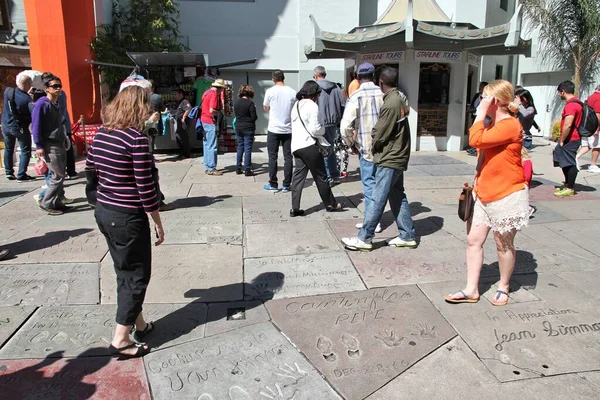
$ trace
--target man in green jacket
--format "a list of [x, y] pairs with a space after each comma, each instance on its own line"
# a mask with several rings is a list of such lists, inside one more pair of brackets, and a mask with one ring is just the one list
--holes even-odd
[[377, 167], [375, 178], [376, 182], [373, 197], [372, 205], [365, 215], [363, 225], [357, 237], [343, 238], [342, 242], [348, 250], [355, 250], [368, 251], [372, 250], [372, 240], [375, 235], [375, 229], [383, 214], [388, 199], [399, 230], [399, 236], [386, 241], [387, 245], [397, 247], [416, 247], [416, 235], [407, 198], [404, 192], [403, 177], [403, 172], [407, 169], [410, 156], [410, 130], [408, 121], [409, 105], [405, 95], [397, 89], [398, 72], [395, 68], [385, 67], [380, 74], [380, 87], [385, 94], [377, 123], [373, 129], [373, 160]]

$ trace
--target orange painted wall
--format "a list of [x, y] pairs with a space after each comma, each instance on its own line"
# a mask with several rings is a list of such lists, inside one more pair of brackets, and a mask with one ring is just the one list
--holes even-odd
[[30, 47], [32, 69], [44, 72], [49, 70], [60, 77], [67, 95], [69, 111], [73, 122], [83, 115], [87, 123], [99, 123], [101, 102], [99, 84], [99, 77], [96, 68], [84, 62], [85, 59], [92, 59], [90, 48], [90, 43], [95, 34], [94, 0], [24, 0], [26, 17]]

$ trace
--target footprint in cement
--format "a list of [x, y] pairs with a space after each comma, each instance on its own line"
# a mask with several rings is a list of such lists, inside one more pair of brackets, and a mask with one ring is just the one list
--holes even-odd
[[317, 341], [316, 348], [321, 352], [324, 359], [329, 362], [335, 362], [337, 358], [337, 356], [331, 351], [332, 343], [328, 338], [322, 336], [320, 337], [319, 337]]
[[349, 357], [354, 359], [360, 357], [361, 353], [358, 340], [352, 336], [348, 334], [342, 334], [341, 339], [342, 343], [348, 348], [348, 355]]

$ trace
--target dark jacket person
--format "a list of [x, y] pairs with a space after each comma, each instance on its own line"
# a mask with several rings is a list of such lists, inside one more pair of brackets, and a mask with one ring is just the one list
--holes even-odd
[[363, 225], [357, 237], [343, 238], [342, 241], [347, 249], [367, 251], [372, 250], [372, 240], [375, 235], [375, 228], [381, 219], [388, 199], [399, 231], [399, 236], [385, 242], [388, 246], [399, 247], [416, 247], [416, 235], [407, 198], [404, 192], [403, 173], [407, 168], [410, 155], [410, 131], [408, 123], [409, 106], [405, 95], [397, 89], [398, 71], [390, 67], [386, 67], [381, 70], [379, 85], [384, 93], [383, 104], [380, 110], [379, 118], [373, 129], [373, 139], [372, 152], [374, 162], [377, 166], [375, 176], [375, 187], [371, 206], [365, 214]]

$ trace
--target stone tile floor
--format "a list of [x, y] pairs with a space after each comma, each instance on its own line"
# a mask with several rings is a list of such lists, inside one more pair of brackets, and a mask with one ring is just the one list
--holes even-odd
[[148, 340], [154, 351], [142, 360], [116, 361], [105, 356], [114, 326], [115, 285], [110, 256], [84, 199], [84, 180], [67, 181], [67, 196], [76, 200], [76, 211], [60, 217], [48, 217], [32, 202], [41, 182], [17, 184], [0, 179], [0, 248], [9, 248], [13, 256], [0, 263], [0, 399], [174, 399], [219, 400], [423, 399], [516, 396], [532, 399], [597, 399], [600, 392], [600, 316], [597, 305], [598, 291], [599, 176], [582, 171], [578, 181], [580, 194], [568, 200], [552, 197], [553, 186], [561, 181], [560, 172], [551, 167], [551, 147], [539, 140], [532, 154], [536, 172], [530, 198], [538, 210], [527, 229], [517, 236], [517, 268], [511, 284], [511, 301], [500, 309], [490, 303], [499, 276], [494, 241], [486, 243], [480, 303], [473, 305], [448, 305], [441, 296], [462, 287], [465, 276], [465, 226], [456, 216], [456, 200], [462, 183], [472, 181], [475, 159], [463, 153], [415, 153], [404, 181], [421, 245], [415, 250], [382, 247], [383, 240], [397, 233], [389, 209], [382, 220], [384, 231], [377, 236], [373, 253], [345, 252], [338, 239], [355, 233], [364, 209], [356, 159], [352, 159], [348, 176], [333, 192], [349, 208], [345, 213], [326, 214], [314, 187], [306, 186], [302, 203], [308, 214], [302, 218], [289, 218], [290, 194], [265, 192], [261, 186], [267, 181], [266, 154], [259, 150], [252, 156], [258, 174], [252, 178], [235, 175], [233, 153], [219, 157], [226, 174], [221, 177], [205, 176], [201, 159], [159, 162], [162, 190], [178, 209], [163, 214], [167, 241], [153, 251], [153, 273], [144, 311], [148, 319], [156, 321], [156, 331]]

